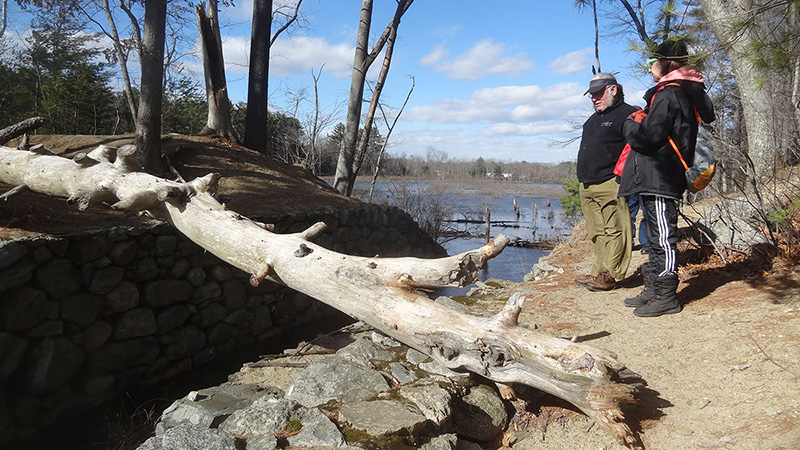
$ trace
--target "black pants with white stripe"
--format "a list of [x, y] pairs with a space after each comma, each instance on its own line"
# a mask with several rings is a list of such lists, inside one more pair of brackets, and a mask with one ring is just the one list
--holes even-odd
[[677, 273], [677, 253], [678, 231], [677, 223], [678, 219], [677, 200], [649, 195], [641, 195], [648, 242], [650, 268], [660, 277]]

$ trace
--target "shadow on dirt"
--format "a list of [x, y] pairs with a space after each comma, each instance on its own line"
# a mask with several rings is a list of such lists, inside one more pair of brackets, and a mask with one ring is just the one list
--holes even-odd
[[752, 247], [750, 254], [738, 254], [730, 256], [725, 260], [721, 259], [713, 247], [705, 246], [683, 249], [678, 253], [678, 266], [686, 269], [683, 273], [689, 275], [680, 277], [687, 284], [680, 290], [679, 299], [683, 305], [705, 298], [725, 284], [735, 281], [745, 281], [750, 285], [771, 294], [773, 303], [784, 303], [795, 296], [785, 294], [800, 289], [800, 285], [795, 277], [772, 274], [767, 281], [766, 276], [768, 271], [773, 271], [776, 254], [775, 248], [769, 245], [763, 244]]
[[661, 397], [659, 392], [649, 388], [643, 387], [634, 395], [636, 403], [622, 405], [621, 408], [626, 417], [626, 421], [635, 435], [641, 434], [645, 428], [650, 428], [647, 424], [657, 421], [667, 414], [663, 410], [674, 406], [671, 402]]
[[[514, 410], [509, 428], [518, 431], [538, 431], [544, 434], [549, 426], [563, 424], [584, 418], [584, 413], [571, 404], [559, 398], [523, 385], [515, 385], [514, 389], [519, 401], [513, 402]], [[661, 397], [659, 392], [642, 386], [634, 395], [636, 403], [620, 405], [625, 417], [625, 423], [630, 427], [634, 437], [640, 444], [639, 435], [666, 414], [663, 410], [674, 406], [671, 402]]]

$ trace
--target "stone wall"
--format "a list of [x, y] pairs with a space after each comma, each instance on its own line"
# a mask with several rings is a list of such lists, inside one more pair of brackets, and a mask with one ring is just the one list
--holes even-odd
[[[331, 307], [277, 284], [266, 282], [257, 288], [248, 285], [248, 274], [229, 266], [163, 223], [141, 228], [118, 227], [73, 235], [45, 236], [0, 242], [0, 433], [0, 442], [35, 432], [35, 427], [54, 423], [66, 416], [101, 406], [116, 398], [120, 392], [133, 391], [165, 382], [218, 359], [234, 350], [265, 342], [333, 312]], [[408, 215], [396, 208], [366, 206], [361, 209], [329, 213], [317, 212], [256, 220], [275, 224], [277, 234], [300, 231], [320, 220], [329, 226], [314, 242], [343, 253], [367, 256], [444, 256], [444, 250], [416, 226]]]

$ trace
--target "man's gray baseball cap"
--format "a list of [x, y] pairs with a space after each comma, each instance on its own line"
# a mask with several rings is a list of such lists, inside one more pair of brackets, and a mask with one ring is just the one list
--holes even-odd
[[588, 90], [583, 94], [595, 93], [603, 89], [607, 86], [614, 85], [618, 84], [616, 78], [610, 73], [600, 72], [593, 77], [590, 82]]

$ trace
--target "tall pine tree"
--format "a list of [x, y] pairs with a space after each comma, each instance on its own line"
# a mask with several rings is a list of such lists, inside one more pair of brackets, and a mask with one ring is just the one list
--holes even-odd
[[27, 48], [18, 52], [16, 65], [4, 67], [0, 72], [0, 81], [5, 86], [11, 86], [14, 93], [20, 100], [13, 102], [17, 111], [7, 111], [5, 104], [0, 101], [0, 117], [12, 117], [20, 119], [36, 115], [46, 118], [46, 124], [40, 131], [57, 134], [109, 134], [114, 131], [117, 116], [115, 96], [108, 84], [109, 76], [103, 63], [97, 60], [99, 52], [89, 46], [96, 38], [83, 32], [83, 25], [75, 18], [69, 5], [56, 3], [47, 8], [37, 8], [33, 22]]

